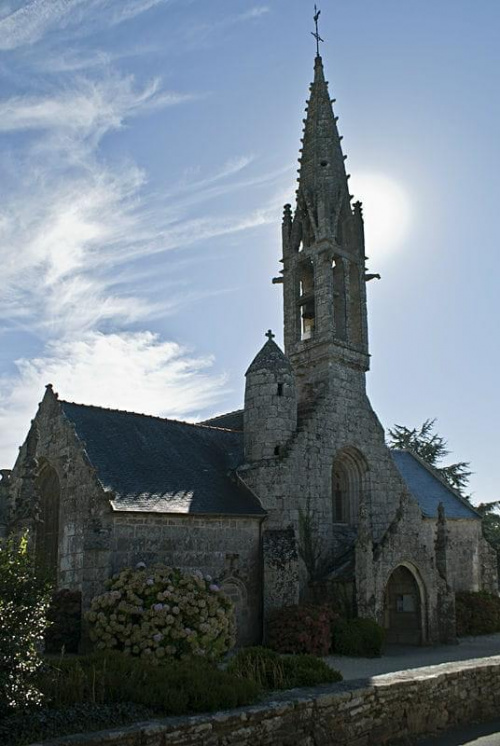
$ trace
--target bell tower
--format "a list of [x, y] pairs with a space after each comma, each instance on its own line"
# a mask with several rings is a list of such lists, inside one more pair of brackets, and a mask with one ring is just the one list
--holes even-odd
[[311, 390], [332, 379], [332, 373], [346, 367], [360, 376], [364, 387], [364, 375], [369, 367], [366, 290], [365, 257], [363, 220], [361, 202], [352, 203], [338, 129], [319, 52], [320, 37], [316, 30], [318, 48], [314, 66], [314, 80], [311, 85], [304, 123], [296, 204], [293, 213], [291, 205], [285, 205], [282, 225], [283, 267], [280, 276], [272, 282], [283, 284], [284, 300], [284, 330], [285, 352], [295, 370], [300, 399], [309, 398]]

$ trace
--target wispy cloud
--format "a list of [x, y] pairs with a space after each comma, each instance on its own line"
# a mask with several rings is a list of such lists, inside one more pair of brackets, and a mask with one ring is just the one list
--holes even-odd
[[143, 13], [159, 5], [169, 2], [169, 0], [129, 0], [129, 2], [121, 2], [118, 8], [113, 12], [112, 19], [112, 23], [117, 24], [130, 20]]
[[17, 96], [0, 102], [0, 131], [49, 130], [56, 132], [64, 131], [65, 136], [76, 136], [83, 139], [91, 134], [97, 138], [109, 130], [119, 128], [127, 118], [150, 111], [155, 108], [175, 105], [194, 99], [195, 95], [161, 91], [160, 79], [155, 79], [141, 89], [134, 88], [134, 79], [131, 75], [127, 77], [110, 76], [96, 81], [84, 78], [73, 81], [71, 87], [43, 96]]
[[189, 45], [193, 47], [198, 47], [206, 43], [212, 35], [243, 23], [255, 20], [271, 11], [269, 6], [257, 5], [241, 13], [230, 15], [220, 20], [204, 23], [193, 24], [186, 33], [186, 39]]
[[84, 4], [85, 0], [32, 0], [13, 10], [0, 20], [0, 49], [5, 50], [15, 49], [26, 44], [30, 44], [41, 38], [46, 31], [56, 24], [64, 23], [68, 16]]
[[246, 20], [259, 17], [271, 11], [269, 6], [255, 6], [248, 11], [244, 13], [239, 16], [239, 20]]
[[[3, 292], [0, 298], [0, 315], [15, 322], [31, 319], [32, 326], [45, 336], [74, 334], [111, 320], [126, 324], [173, 312], [183, 300], [171, 295], [169, 303], [152, 301], [149, 292], [140, 293], [142, 286], [137, 278], [126, 288], [116, 292], [115, 279], [120, 267], [158, 253], [189, 247], [208, 239], [231, 234], [268, 224], [275, 218], [279, 206], [272, 201], [264, 208], [241, 214], [217, 215], [193, 218], [185, 213], [186, 205], [174, 211], [169, 205], [171, 198], [164, 199], [163, 208], [158, 205], [152, 206], [144, 193], [145, 177], [137, 168], [130, 167], [110, 172], [97, 163], [76, 178], [68, 177], [46, 184], [46, 175], [36, 183], [30, 199], [14, 197], [0, 211], [0, 253], [4, 259]], [[202, 189], [184, 199], [189, 205], [208, 198]], [[220, 188], [231, 191], [231, 182]], [[214, 187], [206, 187], [210, 195]]]
[[[0, 465], [11, 463], [46, 383], [52, 381], [63, 397], [89, 403], [181, 417], [190, 416], [216, 402], [226, 387], [225, 378], [211, 372], [212, 361], [145, 331], [130, 333], [130, 326], [147, 328], [147, 324], [207, 295], [231, 291], [226, 286], [199, 290], [188, 281], [176, 282], [175, 265], [183, 261], [180, 250], [216, 238], [256, 228], [274, 221], [279, 205], [268, 193], [278, 188], [285, 171], [264, 172], [251, 154], [234, 157], [211, 172], [187, 168], [184, 178], [159, 193], [153, 193], [146, 173], [130, 159], [106, 158], [103, 137], [131, 125], [132, 118], [199, 100], [201, 94], [165, 90], [158, 78], [146, 83], [111, 71], [112, 55], [104, 52], [94, 66], [87, 50], [75, 45], [58, 66], [53, 55], [43, 61], [36, 43], [56, 29], [76, 32], [77, 23], [97, 14], [109, 24], [119, 24], [168, 0], [32, 0], [21, 5], [18, 1], [0, 16], [0, 49], [9, 51], [31, 44], [29, 55], [23, 53], [23, 74], [31, 64], [34, 76], [54, 65], [42, 89], [0, 99], [0, 132], [10, 146], [0, 151], [0, 177], [7, 186], [0, 208], [0, 253], [2, 264], [0, 315], [4, 335], [19, 327], [38, 339], [39, 356], [22, 355], [16, 364], [16, 372], [0, 379]], [[245, 211], [213, 209], [215, 198], [250, 185], [267, 188], [261, 204]], [[158, 254], [177, 251], [160, 288], [157, 275]], [[268, 11], [267, 6], [256, 6], [228, 20], [232, 23], [245, 22]]]
[[169, 0], [30, 0], [0, 17], [0, 50], [10, 50], [36, 43], [46, 34], [50, 31], [71, 26], [79, 26], [80, 32], [83, 23], [92, 21], [95, 13], [99, 12], [107, 23], [115, 25], [132, 19], [158, 5], [169, 2]]
[[163, 342], [149, 332], [108, 334], [90, 332], [76, 341], [51, 342], [47, 347], [44, 356], [33, 359], [21, 359], [17, 361], [18, 376], [0, 378], [0, 461], [1, 465], [12, 464], [17, 449], [28, 428], [46, 384], [51, 381], [63, 399], [120, 409], [130, 409], [132, 401], [134, 410], [142, 413], [180, 418], [193, 417], [210, 405], [215, 404], [227, 390], [226, 377], [211, 372], [212, 358], [195, 356], [188, 350], [172, 342]]
[[144, 56], [148, 54], [156, 54], [162, 49], [158, 46], [147, 44], [142, 44], [111, 51], [98, 48], [88, 49], [68, 49], [66, 44], [65, 49], [60, 49], [48, 55], [38, 61], [38, 69], [50, 74], [65, 74], [78, 73], [96, 68], [108, 68], [120, 61], [128, 58]]

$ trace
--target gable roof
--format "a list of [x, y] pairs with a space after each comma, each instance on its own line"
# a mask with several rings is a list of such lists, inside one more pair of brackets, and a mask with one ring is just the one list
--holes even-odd
[[417, 501], [425, 517], [436, 518], [439, 502], [443, 503], [446, 518], [459, 519], [482, 519], [475, 509], [463, 498], [437, 476], [432, 468], [410, 451], [393, 449], [391, 453], [396, 466], [412, 495]]
[[61, 407], [65, 417], [75, 426], [76, 434], [81, 441], [104, 489], [113, 493], [111, 504], [114, 510], [174, 513], [265, 516], [265, 512], [257, 498], [232, 472], [243, 460], [243, 438], [241, 433], [222, 429], [122, 411], [112, 410], [60, 401]]

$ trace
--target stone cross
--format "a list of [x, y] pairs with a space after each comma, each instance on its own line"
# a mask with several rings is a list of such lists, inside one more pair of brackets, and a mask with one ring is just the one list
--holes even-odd
[[272, 330], [268, 330], [266, 334], [265, 335], [271, 342], [272, 338], [273, 340], [275, 336], [272, 331]]

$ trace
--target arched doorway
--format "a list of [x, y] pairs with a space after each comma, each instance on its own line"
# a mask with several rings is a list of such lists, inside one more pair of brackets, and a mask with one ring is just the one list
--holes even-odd
[[56, 580], [57, 576], [59, 548], [59, 519], [60, 497], [60, 483], [57, 473], [54, 468], [47, 464], [43, 464], [36, 482], [37, 489], [40, 499], [40, 508], [39, 517], [36, 525], [35, 546], [36, 565], [52, 580]]
[[425, 641], [425, 631], [423, 622], [424, 616], [424, 608], [423, 585], [417, 579], [416, 575], [405, 565], [400, 565], [390, 574], [385, 593], [385, 614], [386, 642], [393, 644], [420, 645]]

